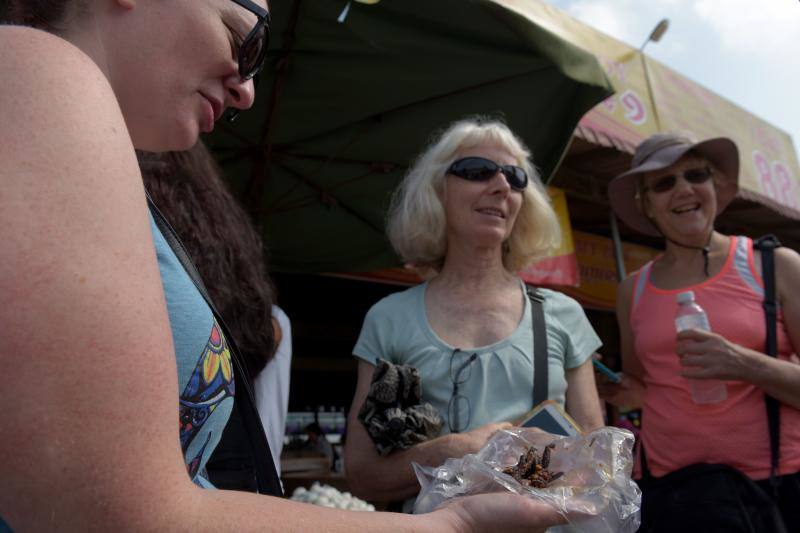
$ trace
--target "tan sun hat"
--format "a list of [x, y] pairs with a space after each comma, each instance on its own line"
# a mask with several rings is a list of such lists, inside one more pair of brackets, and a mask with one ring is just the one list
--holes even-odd
[[731, 139], [723, 137], [715, 138], [695, 143], [686, 138], [671, 134], [655, 134], [645, 140], [637, 146], [631, 165], [631, 169], [614, 178], [608, 185], [608, 197], [613, 210], [620, 219], [632, 228], [647, 235], [658, 236], [662, 234], [651, 221], [640, 209], [636, 197], [642, 173], [664, 169], [674, 164], [690, 150], [711, 162], [722, 174], [716, 182], [717, 196], [717, 216], [721, 213], [733, 199], [738, 191], [739, 155], [737, 146]]

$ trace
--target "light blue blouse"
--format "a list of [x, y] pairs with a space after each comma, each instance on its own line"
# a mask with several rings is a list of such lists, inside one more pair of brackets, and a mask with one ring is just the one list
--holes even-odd
[[[374, 365], [379, 357], [396, 364], [412, 365], [419, 370], [422, 380], [422, 401], [432, 404], [444, 419], [442, 434], [449, 433], [448, 408], [453, 392], [453, 382], [451, 378], [451, 357], [456, 347], [447, 344], [429, 327], [424, 300], [427, 282], [404, 291], [387, 296], [375, 304], [367, 314], [353, 354], [357, 357]], [[491, 345], [466, 350], [460, 361], [474, 353], [478, 354], [469, 371], [462, 374], [461, 378], [468, 376], [458, 391], [469, 399], [469, 424], [464, 431], [489, 423], [519, 419], [533, 407], [533, 337], [530, 300], [526, 297], [523, 316], [517, 328], [510, 336]], [[579, 367], [602, 345], [580, 305], [573, 299], [553, 290], [539, 289], [543, 296], [548, 348], [548, 397], [564, 406], [566, 387], [565, 369]]]

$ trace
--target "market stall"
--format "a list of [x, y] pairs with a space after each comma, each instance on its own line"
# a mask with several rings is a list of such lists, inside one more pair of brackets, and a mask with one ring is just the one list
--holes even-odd
[[234, 125], [222, 124], [208, 139], [236, 190], [261, 227], [274, 270], [289, 272], [362, 271], [398, 265], [384, 236], [384, 213], [388, 198], [412, 158], [421, 151], [432, 133], [457, 119], [476, 114], [502, 116], [529, 146], [544, 177], [549, 176], [559, 163], [582, 114], [611, 93], [606, 77], [593, 55], [578, 48], [497, 1], [483, 0], [387, 0], [371, 5], [343, 0], [293, 1], [274, 13], [271, 48], [254, 109], [240, 115]]
[[399, 265], [384, 236], [383, 223], [388, 197], [412, 158], [423, 147], [431, 132], [466, 114], [502, 114], [530, 147], [550, 186], [566, 238], [560, 250], [522, 275], [531, 283], [557, 286], [587, 307], [589, 317], [604, 342], [603, 352], [611, 362], [618, 352], [613, 308], [618, 275], [635, 269], [658, 253], [657, 242], [636, 234], [610, 217], [605, 187], [611, 178], [628, 168], [635, 145], [657, 131], [680, 131], [693, 137], [732, 136], [742, 149], [740, 194], [719, 221], [724, 232], [757, 235], [773, 230], [786, 243], [800, 248], [800, 169], [788, 135], [636, 50], [581, 23], [540, 0], [411, 1], [385, 0], [373, 5], [343, 0], [293, 1], [290, 9], [275, 12], [269, 67], [260, 84], [257, 106], [208, 138], [236, 189], [262, 230], [284, 308], [292, 319], [296, 337], [290, 409], [296, 412], [337, 412], [348, 408], [355, 381], [355, 360], [349, 355], [368, 307], [382, 297], [420, 280]]

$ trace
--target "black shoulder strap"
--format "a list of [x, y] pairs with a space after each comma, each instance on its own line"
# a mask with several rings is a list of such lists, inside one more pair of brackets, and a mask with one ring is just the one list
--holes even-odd
[[548, 352], [545, 317], [543, 307], [544, 297], [536, 288], [527, 287], [527, 293], [531, 303], [531, 308], [533, 335], [533, 354], [534, 362], [533, 376], [534, 380], [533, 393], [533, 407], [548, 399]]
[[235, 371], [235, 389], [234, 406], [239, 412], [251, 445], [257, 485], [259, 493], [283, 496], [282, 488], [273, 461], [268, 442], [255, 405], [254, 396], [246, 368], [234, 339], [217, 310], [206, 289], [200, 275], [182, 243], [174, 230], [153, 202], [149, 195], [147, 195], [148, 206], [155, 222], [168, 244], [208, 305], [221, 329], [229, 346]]
[[[774, 235], [767, 235], [754, 241], [754, 247], [761, 251], [762, 267], [762, 277], [764, 281], [764, 296], [763, 307], [765, 312], [767, 337], [766, 342], [766, 352], [769, 356], [777, 357], [777, 332], [776, 315], [777, 307], [775, 291], [775, 279], [774, 250], [782, 245]], [[769, 395], [765, 395], [770, 438], [771, 456], [770, 480], [776, 488], [780, 449], [779, 401]]]

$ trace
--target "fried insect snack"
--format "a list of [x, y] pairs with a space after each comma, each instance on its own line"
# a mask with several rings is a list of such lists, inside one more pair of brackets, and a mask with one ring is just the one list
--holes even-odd
[[551, 450], [555, 448], [555, 444], [551, 443], [545, 447], [541, 457], [537, 452], [537, 448], [531, 445], [524, 454], [520, 455], [520, 459], [516, 465], [505, 468], [502, 472], [511, 476], [522, 485], [537, 488], [545, 488], [553, 481], [563, 475], [563, 471], [554, 473], [548, 470], [550, 459]]

